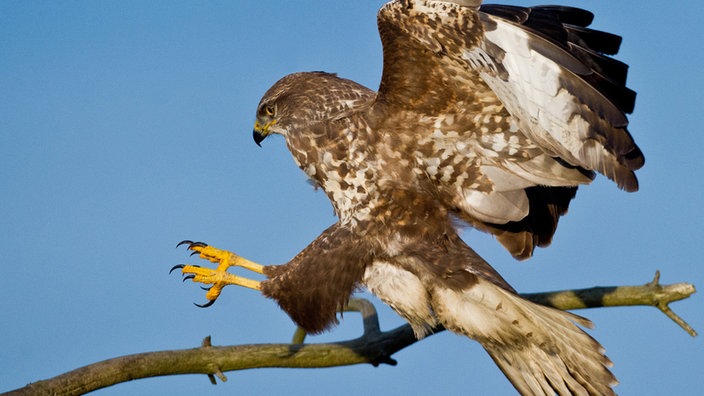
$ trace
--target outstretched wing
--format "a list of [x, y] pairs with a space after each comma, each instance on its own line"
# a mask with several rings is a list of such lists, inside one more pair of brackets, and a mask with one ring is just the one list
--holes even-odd
[[480, 48], [465, 50], [463, 57], [474, 64], [480, 75], [518, 120], [524, 133], [547, 150], [571, 164], [598, 171], [613, 180], [626, 191], [637, 191], [638, 185], [634, 171], [643, 165], [645, 159], [627, 130], [628, 121], [625, 114], [633, 111], [636, 93], [625, 86], [628, 66], [605, 55], [617, 53], [621, 41], [620, 37], [608, 33], [587, 29], [594, 16], [587, 11], [566, 7], [550, 6], [530, 8], [486, 5], [481, 8], [480, 18], [485, 29], [483, 42]]
[[478, 228], [492, 233], [517, 258], [528, 258], [536, 247], [549, 245], [559, 217], [565, 213], [578, 185], [589, 183], [597, 170], [629, 192], [639, 188], [634, 172], [644, 164], [643, 156], [628, 132], [626, 113], [632, 111], [636, 94], [624, 86], [627, 66], [606, 56], [617, 51], [620, 41], [619, 36], [588, 29], [593, 15], [585, 11], [566, 7], [465, 6], [446, 2], [405, 0], [388, 3], [379, 11], [378, 22], [384, 50], [384, 70], [374, 110], [386, 120], [385, 129], [397, 135], [399, 141], [416, 140], [415, 154], [419, 165], [436, 183], [440, 191], [462, 218]]

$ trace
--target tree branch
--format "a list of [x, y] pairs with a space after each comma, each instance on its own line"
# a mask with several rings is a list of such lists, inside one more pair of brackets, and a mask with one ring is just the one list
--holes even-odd
[[542, 305], [551, 306], [563, 310], [616, 306], [627, 306], [642, 305], [656, 307], [692, 336], [696, 336], [697, 332], [686, 322], [669, 308], [670, 303], [684, 299], [696, 292], [694, 285], [687, 283], [680, 283], [668, 285], [659, 284], [660, 271], [656, 271], [654, 279], [650, 282], [640, 286], [598, 287], [563, 291], [527, 294], [522, 294], [523, 297]]
[[[212, 347], [208, 336], [200, 347], [192, 349], [152, 352], [123, 356], [85, 366], [50, 379], [36, 382], [2, 395], [78, 395], [123, 382], [141, 378], [183, 374], [206, 374], [214, 384], [216, 376], [223, 381], [228, 380], [223, 372], [264, 367], [315, 368], [351, 365], [363, 363], [396, 365], [396, 361], [391, 358], [393, 354], [417, 341], [409, 324], [386, 332], [381, 332], [376, 312], [371, 304], [364, 300], [352, 300], [348, 309], [361, 312], [364, 322], [364, 334], [359, 338], [343, 342], [323, 344], [302, 344], [306, 335], [297, 331], [292, 344], [260, 344]], [[693, 284], [683, 283], [661, 286], [657, 272], [653, 281], [641, 286], [596, 287], [585, 289], [528, 294], [522, 295], [534, 302], [564, 310], [596, 307], [646, 305], [657, 307], [692, 336], [696, 335], [695, 331], [669, 308], [669, 303], [687, 298], [695, 292]]]

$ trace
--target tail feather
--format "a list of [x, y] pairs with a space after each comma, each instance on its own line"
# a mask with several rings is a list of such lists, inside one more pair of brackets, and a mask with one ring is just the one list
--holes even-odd
[[433, 294], [433, 307], [441, 323], [448, 329], [468, 336], [481, 344], [518, 391], [524, 395], [615, 395], [611, 387], [618, 383], [608, 368], [613, 364], [604, 354], [604, 349], [596, 340], [584, 332], [577, 324], [591, 328], [591, 322], [579, 316], [533, 303], [488, 281], [478, 278], [478, 282], [464, 290], [436, 288]]

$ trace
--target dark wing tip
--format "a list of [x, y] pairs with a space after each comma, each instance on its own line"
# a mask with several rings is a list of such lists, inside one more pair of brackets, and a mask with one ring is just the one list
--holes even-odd
[[563, 6], [538, 6], [529, 8], [516, 6], [492, 5], [482, 5], [481, 11], [521, 25], [527, 30], [554, 44], [567, 51], [585, 65], [590, 72], [579, 76], [607, 98], [624, 113], [631, 113], [635, 105], [635, 92], [625, 87], [628, 65], [606, 56], [617, 54], [623, 39], [618, 35], [587, 28], [592, 22], [595, 14], [579, 8]]

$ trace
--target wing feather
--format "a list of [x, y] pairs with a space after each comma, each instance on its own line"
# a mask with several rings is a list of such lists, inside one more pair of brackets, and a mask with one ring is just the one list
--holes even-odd
[[482, 278], [478, 278], [476, 284], [462, 290], [454, 290], [438, 287], [432, 291], [433, 307], [441, 324], [453, 331], [464, 334], [480, 342], [492, 358], [517, 389], [524, 395], [552, 395], [556, 392], [561, 395], [615, 395], [611, 387], [618, 383], [608, 368], [613, 364], [604, 354], [604, 349], [597, 341], [577, 326], [591, 327], [591, 322], [580, 316], [532, 303]]
[[[519, 119], [521, 130], [530, 138], [554, 154], [573, 165], [596, 170], [610, 178], [627, 191], [636, 191], [638, 186], [634, 171], [643, 165], [643, 157], [626, 128], [628, 123], [625, 113], [632, 110], [636, 94], [624, 86], [626, 66], [588, 48], [586, 39], [576, 43], [568, 40], [583, 37], [577, 34], [581, 28], [566, 29], [555, 12], [553, 21], [546, 17], [537, 22], [521, 25], [491, 14], [481, 13], [486, 28], [483, 45], [465, 50], [465, 58], [489, 55], [491, 66], [476, 69], [502, 100], [511, 114]], [[546, 39], [548, 28], [539, 30], [535, 27], [546, 25], [562, 28], [564, 38], [556, 34]], [[551, 15], [552, 7], [546, 12], [539, 7], [522, 13]]]
[[[477, 0], [468, 5], [418, 0], [399, 0], [387, 4], [379, 11], [378, 22], [384, 50], [384, 68], [377, 98], [370, 111], [378, 117], [381, 129], [392, 131], [402, 140], [423, 142], [424, 146], [414, 150], [420, 166], [430, 164], [428, 173], [450, 205], [457, 207], [461, 218], [478, 228], [497, 235], [502, 244], [517, 258], [529, 258], [535, 246], [546, 246], [552, 238], [559, 216], [566, 212], [577, 185], [590, 183], [596, 171], [615, 181], [619, 188], [636, 192], [638, 184], [634, 171], [644, 165], [643, 155], [628, 131], [626, 114], [633, 109], [636, 94], [625, 86], [628, 66], [608, 56], [617, 52], [621, 42], [620, 36], [588, 28], [594, 15], [578, 8], [557, 6], [525, 7], [486, 5], [477, 8]], [[452, 158], [447, 163], [461, 163], [457, 158], [466, 158], [475, 172], [450, 178], [452, 167], [440, 172], [437, 167], [439, 156]], [[551, 193], [528, 193], [536, 187], [543, 190], [569, 188]], [[563, 197], [554, 201], [541, 201], [552, 195]], [[538, 214], [525, 213], [527, 199], [531, 210]], [[405, 124], [414, 128], [398, 126], [399, 119]]]

